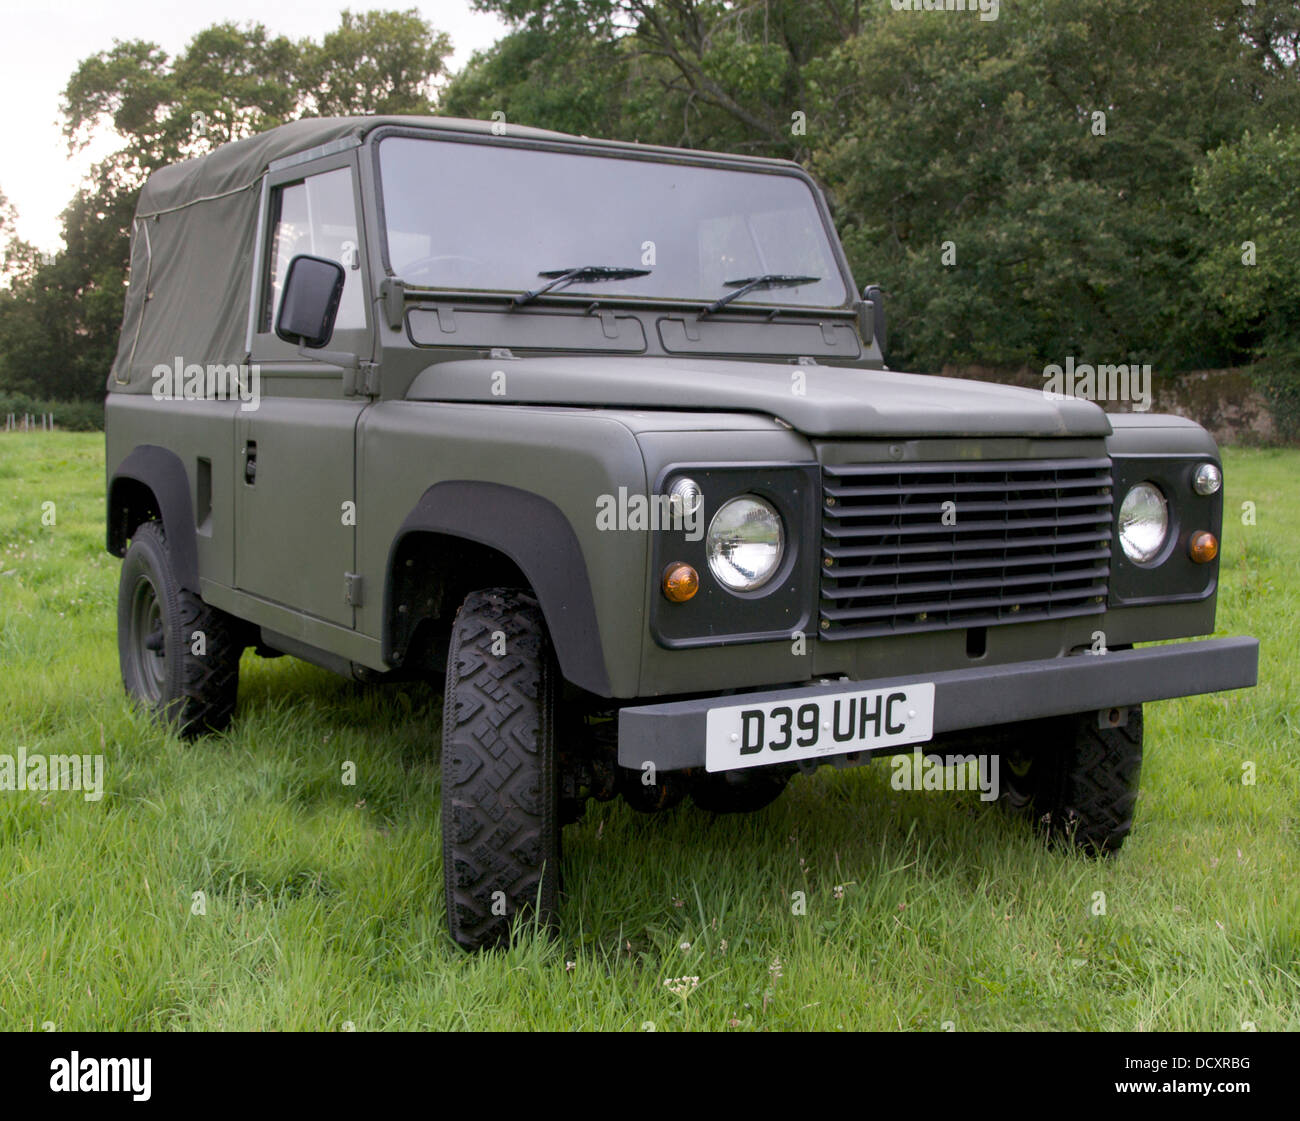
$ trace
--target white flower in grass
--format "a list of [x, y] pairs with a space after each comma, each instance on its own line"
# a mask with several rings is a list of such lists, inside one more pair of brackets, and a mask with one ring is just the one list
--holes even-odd
[[684, 977], [665, 979], [664, 984], [670, 991], [684, 1000], [698, 987], [700, 979], [698, 976], [688, 976]]

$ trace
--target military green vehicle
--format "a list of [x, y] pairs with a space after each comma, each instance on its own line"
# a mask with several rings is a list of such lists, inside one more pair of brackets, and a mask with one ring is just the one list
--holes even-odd
[[552, 924], [559, 901], [561, 833], [590, 799], [621, 796], [642, 812], [667, 809], [686, 797], [706, 813], [753, 811], [773, 801], [793, 775], [900, 753], [975, 753], [1002, 763], [998, 801], [1056, 838], [1100, 853], [1116, 850], [1130, 831], [1142, 755], [1144, 702], [1253, 685], [1258, 644], [1245, 637], [1139, 646], [1213, 632], [1223, 505], [1217, 446], [1200, 426], [1172, 416], [1108, 415], [1094, 403], [1031, 390], [889, 371], [880, 290], [856, 289], [820, 189], [794, 163], [602, 141], [513, 126], [427, 117], [302, 120], [155, 173], [143, 188], [133, 226], [130, 285], [107, 401], [107, 549], [123, 558], [118, 622], [121, 669], [127, 693], [190, 736], [225, 727], [234, 713], [241, 654], [294, 656], [363, 681], [445, 677], [442, 759], [443, 859], [450, 933], [465, 948], [500, 942], [520, 914]]

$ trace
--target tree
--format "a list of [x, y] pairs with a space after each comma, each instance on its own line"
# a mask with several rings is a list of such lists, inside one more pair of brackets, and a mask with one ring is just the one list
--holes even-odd
[[310, 91], [312, 115], [401, 114], [426, 114], [433, 111], [433, 82], [443, 72], [445, 59], [453, 49], [448, 35], [433, 30], [414, 8], [405, 12], [375, 11], [355, 15], [344, 9], [339, 28], [325, 36], [320, 46], [306, 42], [302, 47], [304, 88]]
[[1242, 28], [1237, 0], [1185, 0], [1173, 22], [1158, 0], [1025, 0], [996, 20], [885, 13], [810, 69], [820, 93], [813, 166], [834, 188], [842, 233], [859, 277], [882, 283], [896, 300], [896, 360], [930, 370], [950, 361], [1040, 365], [1072, 355], [1118, 363], [1134, 357], [1170, 370], [1226, 357], [1219, 337], [1207, 327], [1188, 269], [1198, 253], [1200, 221], [1192, 201], [1192, 175], [1205, 153], [1280, 107], [1295, 82], [1292, 72], [1271, 70]]
[[1225, 335], [1225, 344], [1259, 359], [1258, 377], [1271, 403], [1274, 418], [1284, 437], [1300, 438], [1300, 201], [1294, 187], [1300, 179], [1300, 130], [1277, 128], [1265, 134], [1249, 132], [1212, 152], [1195, 176], [1194, 187], [1198, 215], [1201, 219], [1203, 251], [1195, 267], [1202, 303], [1211, 321]]

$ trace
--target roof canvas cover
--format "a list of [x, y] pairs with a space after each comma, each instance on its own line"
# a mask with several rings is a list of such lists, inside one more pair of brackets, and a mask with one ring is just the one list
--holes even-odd
[[162, 168], [150, 176], [140, 194], [131, 230], [130, 279], [118, 349], [109, 379], [109, 390], [149, 391], [155, 365], [172, 365], [178, 356], [187, 364], [238, 364], [244, 361], [251, 268], [262, 178], [270, 161], [363, 131], [369, 119], [337, 118], [299, 121], [223, 146], [209, 155]]

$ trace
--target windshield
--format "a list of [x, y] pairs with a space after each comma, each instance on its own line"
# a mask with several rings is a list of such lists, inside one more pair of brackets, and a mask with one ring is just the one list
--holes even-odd
[[728, 292], [727, 282], [776, 273], [818, 278], [801, 286], [751, 290], [734, 303], [826, 307], [842, 306], [847, 294], [811, 189], [797, 176], [479, 143], [389, 137], [380, 141], [379, 158], [388, 249], [392, 272], [412, 286], [514, 292], [538, 288], [540, 274], [590, 266], [641, 267], [649, 273], [622, 279], [577, 279], [562, 289], [565, 294], [699, 300], [708, 304]]

